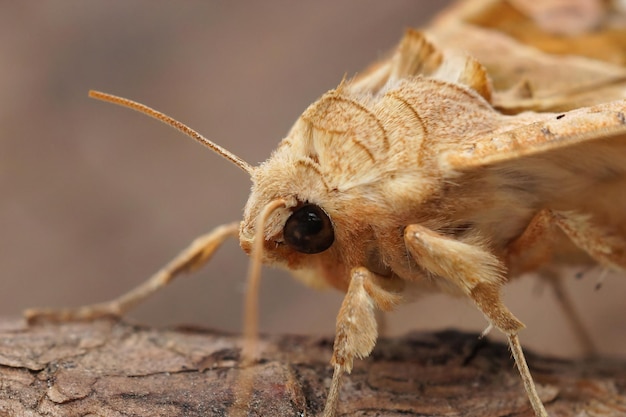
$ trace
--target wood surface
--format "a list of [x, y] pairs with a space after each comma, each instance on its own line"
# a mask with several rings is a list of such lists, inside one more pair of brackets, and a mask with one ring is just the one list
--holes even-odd
[[[107, 320], [85, 323], [27, 325], [21, 320], [5, 319], [0, 322], [0, 416], [93, 417], [142, 416], [226, 416], [235, 399], [238, 379], [242, 371], [238, 366], [240, 338], [236, 335], [195, 328], [160, 329]], [[436, 333], [413, 333], [400, 338], [381, 339], [370, 358], [356, 361], [353, 373], [347, 377], [342, 389], [339, 416], [434, 416], [519, 417], [532, 415], [516, 369], [505, 345], [465, 333], [447, 331]], [[333, 344], [331, 338], [299, 336], [263, 336], [259, 363], [243, 371], [254, 380], [254, 393], [248, 409], [248, 416], [314, 416], [322, 411], [332, 371], [329, 363]], [[538, 384], [539, 393], [551, 416], [626, 416], [626, 360], [561, 360], [528, 353], [529, 365]]]

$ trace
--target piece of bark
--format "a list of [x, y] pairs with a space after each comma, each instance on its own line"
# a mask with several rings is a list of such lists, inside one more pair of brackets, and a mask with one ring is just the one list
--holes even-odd
[[[105, 320], [88, 323], [44, 324], [28, 327], [21, 320], [0, 320], [0, 416], [102, 416], [169, 416], [226, 416], [234, 400], [238, 377], [242, 371], [238, 368], [240, 337], [201, 329], [158, 329]], [[370, 358], [356, 362], [354, 372], [346, 378], [342, 389], [339, 416], [532, 416], [519, 376], [505, 344], [478, 339], [476, 335], [449, 331], [437, 333], [414, 333], [401, 338], [381, 339]], [[253, 377], [254, 389], [248, 416], [314, 416], [321, 412], [332, 373], [328, 362], [333, 348], [330, 338], [297, 336], [273, 336], [261, 338], [261, 361], [246, 370]], [[541, 396], [552, 416], [626, 416], [626, 360], [566, 361], [529, 354], [528, 359]]]

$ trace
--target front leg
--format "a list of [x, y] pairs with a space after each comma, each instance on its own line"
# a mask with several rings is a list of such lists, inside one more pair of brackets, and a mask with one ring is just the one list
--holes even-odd
[[385, 310], [391, 310], [393, 306], [399, 302], [398, 296], [382, 289], [376, 284], [375, 275], [364, 267], [352, 269], [349, 287], [337, 317], [333, 356], [331, 362], [334, 367], [334, 371], [331, 385], [322, 417], [335, 417], [343, 373], [351, 373], [354, 358], [363, 358], [369, 356], [374, 347], [378, 335], [376, 315], [376, 307]]
[[185, 272], [189, 272], [197, 269], [206, 263], [227, 238], [238, 236], [239, 222], [219, 226], [210, 233], [196, 238], [190, 245], [169, 263], [146, 281], [128, 292], [110, 301], [73, 308], [36, 308], [25, 310], [24, 315], [29, 322], [35, 322], [40, 320], [58, 322], [63, 322], [77, 320], [92, 320], [103, 317], [120, 317], [135, 306], [162, 288], [166, 286], [176, 277]]
[[500, 290], [504, 280], [505, 267], [499, 259], [480, 244], [469, 244], [437, 233], [420, 225], [414, 224], [406, 227], [404, 237], [407, 248], [414, 260], [427, 271], [435, 275], [473, 300], [478, 309], [484, 314], [490, 323], [507, 335], [508, 341], [534, 412], [539, 417], [548, 417], [547, 413], [539, 397], [521, 348], [517, 334], [524, 326], [508, 309], [501, 300]]

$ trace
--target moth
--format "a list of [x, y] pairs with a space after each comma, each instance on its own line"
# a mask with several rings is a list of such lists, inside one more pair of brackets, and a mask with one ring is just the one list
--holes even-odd
[[592, 260], [605, 267], [622, 271], [626, 269], [626, 197], [626, 100], [622, 99], [557, 113], [525, 111], [510, 115], [496, 106], [492, 84], [485, 68], [472, 56], [439, 50], [423, 33], [409, 29], [391, 56], [323, 95], [304, 111], [267, 161], [255, 167], [164, 114], [133, 101], [94, 91], [90, 96], [126, 106], [156, 118], [191, 136], [249, 174], [253, 183], [242, 221], [223, 225], [202, 236], [145, 283], [115, 300], [76, 309], [27, 311], [29, 319], [72, 320], [121, 315], [182, 273], [203, 266], [226, 239], [237, 237], [243, 250], [251, 256], [244, 332], [247, 342], [242, 353], [249, 363], [256, 359], [256, 300], [262, 263], [287, 268], [301, 281], [312, 286], [329, 285], [346, 294], [337, 318], [332, 363], [334, 371], [323, 416], [336, 415], [342, 378], [351, 371], [354, 359], [369, 356], [378, 337], [376, 311], [390, 311], [426, 292], [441, 292], [471, 300], [491, 325], [506, 335], [535, 416], [548, 416], [527, 366], [518, 335], [524, 326], [501, 301], [501, 288], [507, 281], [527, 271], [541, 271], [548, 266]]

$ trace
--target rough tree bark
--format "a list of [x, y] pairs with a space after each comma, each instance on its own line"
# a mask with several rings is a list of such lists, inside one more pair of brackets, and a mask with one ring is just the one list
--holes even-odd
[[[103, 416], [187, 416], [226, 416], [235, 398], [240, 340], [238, 336], [194, 328], [158, 329], [105, 320], [89, 323], [45, 324], [28, 327], [21, 320], [0, 320], [0, 416]], [[339, 414], [343, 416], [532, 416], [526, 397], [506, 345], [478, 339], [475, 335], [450, 331], [438, 333], [414, 333], [401, 338], [380, 340], [371, 358], [358, 362], [343, 386]], [[260, 363], [248, 369], [255, 380], [248, 416], [312, 416], [321, 413], [332, 369], [328, 364], [332, 348], [332, 339], [300, 336], [262, 337]], [[529, 354], [529, 364], [538, 383], [540, 394], [552, 416], [626, 416], [626, 360], [566, 361]]]

